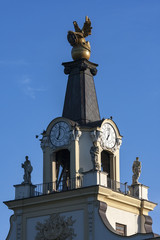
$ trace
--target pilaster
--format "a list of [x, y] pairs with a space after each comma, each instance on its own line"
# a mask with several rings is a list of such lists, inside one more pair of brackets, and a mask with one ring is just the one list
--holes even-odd
[[71, 137], [70, 154], [70, 170], [71, 178], [74, 178], [79, 175], [79, 139], [82, 134], [83, 133], [79, 130], [75, 128], [76, 129], [73, 129]]

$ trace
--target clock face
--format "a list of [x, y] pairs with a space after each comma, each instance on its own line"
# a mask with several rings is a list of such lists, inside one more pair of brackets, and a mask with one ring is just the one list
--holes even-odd
[[109, 148], [113, 148], [115, 146], [116, 142], [116, 134], [114, 129], [111, 124], [107, 123], [103, 124], [103, 125], [101, 129], [102, 133], [102, 142], [104, 146], [105, 147]]
[[70, 130], [69, 126], [66, 122], [62, 121], [58, 122], [52, 127], [50, 134], [50, 140], [53, 145], [58, 147], [59, 146], [67, 145], [69, 141], [70, 135]]

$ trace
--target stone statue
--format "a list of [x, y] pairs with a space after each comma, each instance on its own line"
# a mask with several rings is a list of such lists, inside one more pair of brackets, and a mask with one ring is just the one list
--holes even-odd
[[66, 218], [65, 216], [61, 216], [58, 214], [52, 214], [48, 219], [44, 221], [44, 223], [37, 222], [36, 228], [37, 232], [38, 230], [35, 240], [65, 240], [69, 239], [72, 240], [76, 235], [74, 232], [73, 225], [75, 221], [75, 219], [73, 222], [72, 217], [70, 217]]
[[23, 180], [22, 184], [27, 184], [25, 183], [30, 184], [31, 184], [31, 173], [33, 169], [33, 167], [32, 167], [30, 162], [28, 158], [28, 156], [26, 156], [25, 159], [26, 159], [24, 163], [22, 164], [22, 168], [24, 168], [24, 177], [23, 175], [24, 182]]
[[91, 147], [90, 152], [93, 165], [93, 170], [97, 171], [100, 170], [100, 165], [98, 161], [99, 148], [98, 147], [94, 145], [94, 146]]
[[138, 181], [139, 176], [140, 178], [141, 168], [141, 162], [139, 161], [139, 157], [136, 157], [136, 159], [133, 163], [132, 169], [133, 173], [132, 180], [132, 185], [140, 183]]
[[67, 38], [70, 44], [73, 48], [72, 47], [72, 52], [71, 52], [73, 60], [76, 60], [84, 58], [88, 60], [89, 60], [90, 56], [90, 48], [91, 50], [90, 43], [84, 39], [89, 35], [91, 35], [91, 31], [92, 27], [91, 28], [91, 23], [90, 19], [86, 16], [84, 25], [82, 29], [80, 29], [76, 21], [73, 22], [75, 30], [75, 32], [71, 31], [68, 31], [68, 33]]

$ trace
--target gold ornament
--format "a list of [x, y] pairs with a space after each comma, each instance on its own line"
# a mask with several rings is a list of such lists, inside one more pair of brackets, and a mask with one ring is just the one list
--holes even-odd
[[91, 31], [92, 27], [91, 28], [91, 23], [90, 19], [86, 16], [84, 25], [82, 29], [80, 29], [76, 21], [73, 22], [75, 30], [75, 32], [71, 31], [68, 31], [68, 33], [67, 37], [68, 41], [73, 48], [72, 49], [71, 53], [73, 60], [78, 60], [84, 58], [88, 60], [89, 60], [91, 52], [91, 47], [89, 41], [86, 41], [85, 38], [86, 37], [89, 35], [91, 35]]

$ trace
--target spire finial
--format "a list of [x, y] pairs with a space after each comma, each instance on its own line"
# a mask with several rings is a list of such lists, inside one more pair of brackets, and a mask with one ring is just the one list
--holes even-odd
[[91, 22], [88, 16], [86, 16], [85, 21], [85, 22], [82, 29], [80, 29], [76, 21], [73, 22], [74, 28], [75, 28], [75, 32], [71, 31], [68, 31], [68, 33], [67, 37], [68, 41], [73, 48], [72, 47], [72, 52], [71, 52], [73, 60], [78, 60], [84, 58], [88, 60], [89, 60], [91, 51], [89, 50], [91, 49], [90, 44], [89, 42], [85, 40], [86, 37], [90, 35], [91, 35], [91, 31], [92, 27], [91, 26]]

